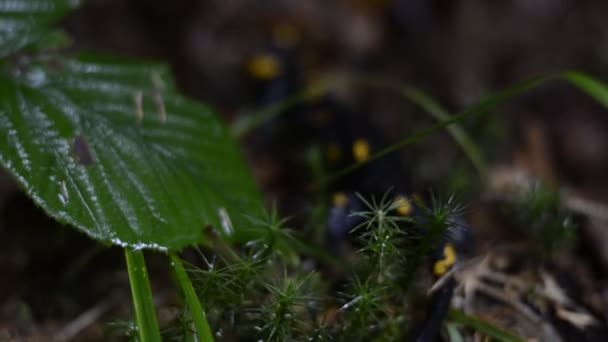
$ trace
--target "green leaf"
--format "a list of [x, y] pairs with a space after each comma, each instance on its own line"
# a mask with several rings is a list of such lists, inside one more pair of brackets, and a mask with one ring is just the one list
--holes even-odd
[[80, 1], [76, 0], [0, 0], [0, 58], [6, 57], [33, 43], [37, 42], [47, 37], [51, 33], [50, 29], [51, 25], [64, 16], [71, 10], [75, 8], [79, 5]]
[[165, 68], [139, 63], [122, 63], [78, 58], [62, 60], [41, 60], [0, 74], [0, 163], [16, 178], [30, 197], [50, 215], [61, 222], [70, 224], [101, 242], [137, 249], [143, 248], [178, 250], [187, 245], [201, 241], [203, 228], [210, 223], [230, 235], [233, 226], [242, 228], [243, 214], [257, 215], [262, 207], [259, 193], [234, 141], [209, 108], [179, 96], [169, 81]]

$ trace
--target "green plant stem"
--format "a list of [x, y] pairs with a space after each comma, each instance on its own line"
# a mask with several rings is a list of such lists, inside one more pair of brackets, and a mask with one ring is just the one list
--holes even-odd
[[132, 250], [125, 248], [125, 254], [132, 295], [139, 337], [142, 342], [161, 342], [160, 331], [155, 311], [152, 294], [151, 290], [143, 253], [141, 250]]
[[204, 342], [213, 342], [214, 339], [207, 321], [205, 313], [193, 287], [192, 283], [186, 271], [180, 258], [174, 253], [170, 253], [171, 263], [177, 277], [178, 282], [190, 311], [191, 317], [193, 321], [199, 341]]

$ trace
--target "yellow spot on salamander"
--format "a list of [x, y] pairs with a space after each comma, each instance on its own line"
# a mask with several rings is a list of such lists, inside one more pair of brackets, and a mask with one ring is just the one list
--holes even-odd
[[282, 65], [276, 56], [268, 53], [264, 53], [253, 56], [247, 66], [247, 70], [249, 74], [253, 79], [260, 80], [270, 80], [275, 78], [279, 76], [282, 71]]
[[345, 193], [341, 192], [334, 193], [332, 201], [334, 206], [343, 208], [344, 207], [345, 207], [348, 201], [348, 198]]
[[334, 143], [332, 143], [327, 146], [326, 156], [328, 161], [329, 162], [333, 164], [337, 163], [340, 160], [341, 156], [341, 151], [340, 146]]
[[440, 277], [446, 273], [447, 272], [447, 268], [444, 262], [443, 261], [439, 261], [435, 263], [433, 267], [433, 272], [436, 277]]
[[453, 245], [451, 244], [447, 244], [444, 248], [444, 255], [445, 257], [444, 262], [445, 260], [447, 266], [451, 266], [456, 263], [457, 259], [457, 257], [455, 249]]
[[366, 140], [362, 139], [356, 139], [352, 146], [352, 151], [353, 157], [356, 162], [362, 162], [367, 160], [370, 156], [370, 148], [369, 144]]
[[411, 204], [409, 200], [405, 197], [401, 195], [400, 195], [395, 198], [394, 202], [396, 207], [397, 213], [402, 216], [406, 216], [411, 214], [413, 209]]
[[452, 266], [456, 263], [457, 259], [456, 252], [452, 244], [446, 244], [443, 251], [443, 259], [439, 260], [433, 266], [433, 272], [435, 276], [440, 277], [444, 275], [448, 270]]

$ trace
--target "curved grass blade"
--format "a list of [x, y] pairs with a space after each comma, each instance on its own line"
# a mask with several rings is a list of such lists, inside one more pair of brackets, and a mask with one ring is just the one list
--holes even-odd
[[365, 165], [366, 164], [417, 142], [423, 138], [444, 128], [464, 120], [472, 116], [477, 115], [486, 114], [500, 105], [514, 97], [529, 91], [551, 80], [563, 80], [567, 81], [590, 96], [606, 108], [608, 108], [608, 87], [599, 81], [581, 72], [565, 72], [559, 74], [544, 76], [539, 76], [518, 84], [505, 90], [497, 92], [486, 97], [468, 109], [458, 114], [450, 116], [442, 120], [438, 123], [428, 128], [422, 130], [396, 143], [381, 150], [363, 162], [353, 164], [319, 181], [316, 185], [318, 187], [333, 181]]
[[[317, 98], [319, 94], [325, 92], [330, 88], [338, 86], [351, 85], [368, 86], [391, 90], [399, 94], [420, 107], [433, 118], [440, 122], [449, 118], [450, 114], [437, 102], [420, 90], [414, 87], [380, 77], [355, 74], [349, 74], [345, 76], [329, 77], [311, 89], [307, 89], [287, 99], [260, 110], [242, 118], [232, 126], [232, 133], [237, 138], [241, 138], [263, 123], [274, 118], [298, 104]], [[487, 168], [486, 163], [480, 150], [461, 126], [454, 124], [446, 127], [448, 131], [459, 145], [483, 178]]]
[[204, 342], [213, 342], [214, 339], [207, 321], [205, 313], [193, 287], [192, 283], [185, 269], [181, 260], [174, 252], [170, 254], [171, 263], [176, 275], [178, 283], [179, 284], [185, 300], [190, 312], [191, 317], [194, 324], [199, 341]]
[[422, 108], [439, 122], [435, 125], [418, 132], [403, 140], [382, 150], [364, 162], [354, 164], [320, 181], [316, 186], [323, 185], [357, 169], [374, 160], [407, 146], [415, 143], [421, 139], [446, 127], [483, 178], [487, 170], [487, 163], [482, 153], [463, 128], [456, 124], [471, 116], [485, 113], [516, 96], [533, 89], [551, 80], [561, 79], [567, 81], [587, 94], [604, 106], [608, 108], [608, 88], [602, 83], [583, 73], [575, 71], [570, 71], [558, 74], [536, 77], [507, 89], [490, 95], [468, 109], [456, 115], [451, 115], [440, 105], [425, 93], [413, 87], [383, 78], [364, 75], [355, 75], [336, 77], [320, 81], [318, 86], [314, 87], [315, 91], [306, 90], [284, 101], [254, 113], [251, 118], [245, 120], [234, 127], [233, 131], [237, 137], [241, 137], [262, 123], [279, 115], [284, 111], [299, 103], [307, 101], [314, 98], [331, 87], [350, 83], [367, 85], [394, 90]]
[[574, 71], [570, 71], [558, 75], [557, 77], [565, 80], [569, 82], [574, 86], [578, 88], [585, 93], [593, 98], [599, 103], [604, 106], [608, 108], [608, 87], [604, 84], [588, 75], [580, 72]]
[[[354, 75], [347, 76], [344, 82], [365, 85], [394, 91], [421, 108], [429, 115], [439, 122], [451, 118], [449, 112], [430, 96], [421, 90], [406, 84], [404, 84], [386, 79], [367, 75]], [[481, 151], [462, 127], [456, 123], [445, 127], [459, 145], [465, 154], [470, 160], [482, 178], [484, 178], [487, 171], [487, 164]]]
[[400, 149], [418, 142], [423, 138], [440, 130], [452, 124], [463, 121], [469, 117], [487, 112], [493, 109], [500, 104], [513, 97], [536, 87], [545, 81], [547, 77], [538, 77], [528, 81], [489, 96], [467, 110], [443, 120], [436, 124], [417, 132], [398, 142], [381, 150], [363, 162], [355, 163], [319, 181], [315, 186], [322, 186], [335, 180], [351, 172], [360, 168], [368, 163], [383, 157]]

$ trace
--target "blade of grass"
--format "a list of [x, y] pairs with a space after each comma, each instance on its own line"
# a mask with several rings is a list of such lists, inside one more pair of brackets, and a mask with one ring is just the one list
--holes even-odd
[[148, 275], [142, 250], [135, 251], [125, 248], [125, 254], [132, 295], [140, 340], [144, 342], [161, 342], [161, 337], [158, 322], [156, 316]]
[[[446, 112], [439, 111], [423, 95], [412, 92], [415, 88], [400, 90], [408, 93], [408, 98], [422, 106], [438, 118], [442, 118], [437, 124], [422, 130], [378, 152], [363, 162], [353, 164], [321, 180], [315, 187], [329, 183], [361, 167], [366, 164], [414, 143], [435, 132], [449, 126], [462, 121], [472, 116], [485, 114], [514, 97], [531, 90], [551, 80], [565, 80], [591, 97], [608, 109], [608, 87], [599, 81], [581, 72], [570, 71], [552, 75], [538, 76], [503, 90], [487, 96], [468, 109], [458, 114], [450, 115]], [[474, 164], [476, 159], [483, 156], [466, 134], [463, 142], [462, 131], [454, 136]]]
[[[233, 136], [241, 138], [261, 124], [277, 116], [298, 104], [315, 98], [328, 89], [336, 86], [355, 85], [371, 86], [394, 91], [420, 107], [433, 118], [439, 121], [448, 119], [450, 115], [442, 106], [429, 95], [414, 87], [387, 79], [370, 75], [348, 74], [347, 75], [331, 76], [321, 81], [315, 86], [268, 107], [264, 108], [238, 120], [232, 127]], [[447, 129], [483, 178], [487, 169], [486, 163], [480, 150], [462, 127], [454, 124], [446, 128]]]
[[487, 164], [480, 150], [462, 128], [456, 124], [472, 116], [486, 113], [514, 97], [537, 87], [550, 80], [564, 80], [583, 91], [604, 106], [608, 108], [608, 88], [602, 83], [583, 73], [575, 71], [570, 71], [551, 75], [535, 77], [504, 90], [489, 95], [468, 109], [452, 116], [441, 106], [429, 96], [416, 88], [378, 77], [359, 75], [328, 77], [318, 82], [317, 86], [308, 89], [274, 105], [257, 111], [234, 125], [232, 130], [237, 138], [241, 138], [262, 123], [279, 115], [288, 109], [298, 104], [317, 97], [329, 88], [350, 83], [359, 83], [394, 90], [419, 106], [438, 121], [435, 125], [420, 131], [380, 151], [364, 162], [353, 164], [338, 172], [328, 176], [315, 184], [315, 188], [322, 186], [347, 174], [359, 168], [372, 161], [412, 144], [433, 133], [444, 128], [448, 130], [481, 175], [483, 180], [487, 168]]
[[351, 172], [360, 168], [366, 164], [408, 146], [418, 142], [423, 138], [444, 128], [455, 123], [460, 122], [472, 116], [486, 113], [511, 98], [536, 87], [546, 81], [547, 77], [540, 76], [529, 80], [507, 89], [488, 96], [470, 108], [460, 113], [443, 120], [425, 129], [421, 130], [398, 142], [381, 150], [363, 162], [354, 163], [347, 167], [319, 181], [314, 187], [323, 186]]
[[461, 310], [450, 310], [448, 314], [448, 319], [454, 322], [460, 323], [470, 327], [489, 336], [498, 341], [509, 342], [524, 342], [525, 340], [507, 331], [497, 327], [487, 322], [475, 317], [464, 314]]
[[[377, 87], [394, 91], [420, 107], [428, 114], [439, 122], [450, 119], [450, 114], [436, 101], [429, 95], [414, 87], [387, 79], [368, 75], [352, 74], [331, 76], [318, 82], [318, 85], [303, 91], [275, 104], [257, 111], [237, 121], [232, 127], [232, 133], [237, 138], [241, 138], [263, 123], [276, 117], [294, 106], [317, 97], [329, 88], [351, 84]], [[470, 160], [483, 179], [487, 169], [487, 164], [480, 150], [462, 127], [457, 125], [458, 120], [452, 124], [444, 126], [460, 146], [465, 154]]]
[[177, 277], [177, 281], [183, 293], [186, 302], [190, 311], [191, 317], [193, 321], [199, 341], [204, 342], [213, 342], [214, 339], [207, 321], [205, 313], [193, 287], [192, 283], [186, 271], [180, 258], [174, 253], [170, 253], [171, 263]]
[[[460, 146], [465, 154], [471, 161], [473, 165], [483, 179], [485, 178], [487, 171], [487, 163], [481, 151], [475, 143], [466, 132], [463, 127], [455, 123], [447, 127], [447, 129], [454, 139]], [[409, 87], [402, 90], [402, 94], [415, 103], [426, 110], [427, 112], [439, 122], [448, 119], [451, 115], [438, 103], [427, 94], [415, 88]]]
[[[390, 90], [395, 92], [423, 109], [426, 113], [439, 122], [449, 119], [451, 114], [429, 95], [415, 87], [395, 81], [371, 75], [356, 75], [347, 75], [345, 82], [350, 83]], [[473, 165], [483, 179], [487, 171], [487, 164], [481, 151], [462, 127], [454, 123], [446, 127], [448, 131], [459, 145], [465, 154], [471, 161]]]
[[574, 86], [578, 88], [588, 95], [593, 98], [603, 106], [608, 108], [608, 87], [599, 81], [583, 73], [574, 71], [569, 71], [558, 75], [558, 77], [569, 82]]

